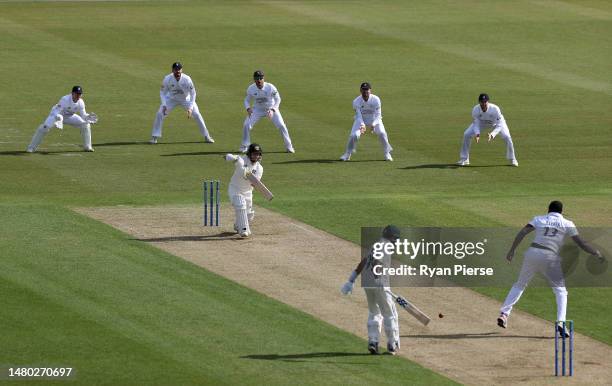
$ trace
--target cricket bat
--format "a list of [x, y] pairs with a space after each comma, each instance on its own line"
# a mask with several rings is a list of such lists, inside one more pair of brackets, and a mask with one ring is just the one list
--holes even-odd
[[414, 305], [408, 301], [408, 300], [401, 296], [399, 296], [390, 291], [387, 290], [388, 293], [393, 296], [397, 304], [409, 313], [424, 325], [428, 325], [431, 319], [430, 317], [429, 317]]
[[261, 193], [267, 199], [265, 200], [271, 201], [274, 197], [273, 193], [258, 179], [253, 175], [249, 173], [248, 175], [247, 173], [247, 178], [250, 182], [253, 187]]

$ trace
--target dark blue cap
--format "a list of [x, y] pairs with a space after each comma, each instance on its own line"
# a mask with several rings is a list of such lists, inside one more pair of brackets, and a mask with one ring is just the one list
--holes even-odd
[[182, 63], [178, 62], [176, 62], [172, 64], [172, 70], [179, 69], [179, 70], [183, 68], [183, 67]]
[[264, 72], [260, 70], [258, 70], [254, 72], [253, 76], [254, 80], [257, 80], [264, 79]]
[[481, 93], [478, 98], [478, 100], [479, 102], [484, 101], [489, 101], [489, 95], [485, 93]]
[[364, 82], [360, 85], [360, 89], [371, 89], [371, 86], [369, 82]]
[[77, 85], [72, 87], [72, 93], [82, 94], [83, 90], [82, 92], [82, 87]]

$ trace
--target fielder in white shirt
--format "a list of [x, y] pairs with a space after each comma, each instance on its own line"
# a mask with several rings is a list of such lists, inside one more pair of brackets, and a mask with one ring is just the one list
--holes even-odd
[[[367, 258], [362, 259], [341, 289], [342, 294], [347, 295], [351, 293], [358, 275], [362, 273], [362, 281], [368, 304], [368, 319], [367, 323], [368, 339], [368, 349], [371, 354], [379, 354], [378, 347], [382, 325], [384, 325], [385, 332], [387, 339], [387, 350], [389, 354], [394, 355], [399, 351], [400, 343], [398, 315], [394, 300], [390, 293], [389, 280], [388, 276], [379, 276], [374, 273], [374, 266], [380, 266], [389, 268], [391, 264], [391, 255], [385, 253], [381, 259], [375, 259], [372, 250]], [[382, 231], [382, 237], [378, 242], [393, 243], [400, 237], [400, 231], [395, 225], [389, 225]]]
[[83, 89], [79, 86], [74, 86], [71, 93], [62, 97], [55, 106], [53, 106], [48, 116], [43, 124], [39, 125], [26, 151], [30, 153], [35, 152], [46, 134], [53, 128], [63, 129], [63, 123], [79, 128], [82, 138], [84, 151], [89, 152], [94, 152], [91, 141], [91, 124], [97, 123], [98, 119], [95, 113], [88, 114], [85, 109], [85, 103], [81, 97]]
[[371, 93], [371, 85], [367, 82], [363, 82], [360, 87], [361, 95], [354, 99], [352, 105], [355, 112], [354, 122], [351, 131], [346, 148], [345, 152], [339, 159], [345, 161], [350, 160], [351, 155], [356, 152], [357, 143], [361, 135], [366, 133], [367, 128], [372, 130], [378, 137], [383, 149], [385, 161], [393, 161], [391, 154], [392, 148], [389, 143], [387, 134], [382, 119], [381, 101], [379, 97]]
[[196, 90], [192, 79], [187, 75], [182, 73], [183, 66], [179, 61], [172, 64], [172, 73], [165, 76], [162, 82], [160, 93], [161, 104], [156, 116], [153, 126], [152, 133], [151, 144], [157, 144], [162, 135], [162, 128], [164, 119], [175, 107], [179, 106], [186, 110], [188, 119], [193, 118], [196, 122], [199, 128], [200, 134], [203, 136], [206, 143], [214, 143], [214, 139], [210, 135], [196, 102]]
[[295, 151], [285, 123], [280, 112], [279, 107], [281, 100], [280, 94], [273, 84], [265, 82], [263, 71], [258, 70], [254, 72], [254, 83], [247, 88], [244, 104], [247, 114], [243, 127], [242, 143], [240, 151], [245, 153], [250, 143], [250, 132], [254, 126], [261, 118], [265, 117], [269, 118], [278, 129], [283, 139], [285, 148], [288, 153], [295, 153]]
[[228, 190], [230, 201], [235, 210], [236, 218], [234, 228], [242, 237], [249, 237], [251, 234], [249, 223], [253, 221], [255, 214], [252, 203], [252, 195], [253, 187], [248, 179], [248, 175], [252, 175], [261, 180], [263, 173], [263, 167], [260, 163], [262, 156], [262, 150], [260, 145], [254, 143], [249, 145], [246, 155], [238, 155], [226, 154], [224, 158], [229, 162], [234, 162], [235, 166], [235, 170], [230, 182]]
[[464, 132], [463, 142], [460, 154], [460, 160], [456, 163], [461, 166], [466, 166], [470, 165], [469, 156], [470, 147], [473, 136], [478, 144], [480, 137], [481, 129], [493, 129], [488, 134], [488, 142], [491, 142], [498, 134], [506, 143], [506, 157], [511, 165], [517, 167], [518, 163], [515, 154], [512, 139], [508, 127], [499, 107], [495, 104], [489, 103], [489, 98], [488, 94], [484, 93], [478, 97], [479, 104], [475, 106], [472, 111], [473, 122]]
[[[587, 244], [579, 237], [578, 232], [573, 222], [562, 216], [563, 206], [560, 201], [552, 201], [549, 205], [548, 214], [534, 217], [517, 235], [507, 255], [506, 259], [511, 262], [514, 256], [515, 250], [526, 235], [535, 230], [535, 238], [525, 253], [522, 267], [517, 281], [511, 289], [500, 310], [500, 315], [497, 320], [498, 326], [506, 328], [508, 319], [513, 307], [519, 300], [522, 294], [535, 273], [540, 273], [546, 277], [556, 297], [557, 310], [556, 321], [566, 321], [567, 293], [559, 252], [566, 236], [570, 236], [579, 247], [588, 253], [599, 257], [603, 261], [601, 253]], [[567, 334], [559, 324], [558, 326], [561, 334]]]

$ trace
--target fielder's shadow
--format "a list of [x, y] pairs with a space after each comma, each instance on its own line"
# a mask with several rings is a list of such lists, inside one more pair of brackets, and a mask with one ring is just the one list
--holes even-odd
[[69, 150], [47, 151], [41, 151], [39, 150], [33, 153], [29, 153], [25, 151], [6, 151], [0, 152], [0, 155], [5, 156], [19, 156], [30, 155], [35, 156], [36, 154], [43, 155], [57, 155], [75, 153], [87, 153], [82, 150], [78, 149], [80, 150]]
[[313, 353], [293, 354], [287, 355], [269, 354], [255, 355], [251, 355], [241, 356], [240, 358], [244, 359], [267, 360], [272, 360], [274, 361], [278, 360], [288, 362], [306, 362], [300, 359], [315, 359], [326, 358], [349, 357], [372, 356], [370, 353], [359, 353], [337, 352], [315, 352]]
[[206, 142], [200, 141], [166, 142], [158, 142], [157, 144], [153, 145], [148, 141], [123, 141], [121, 142], [114, 142], [96, 143], [92, 144], [93, 147], [116, 146], [123, 146], [140, 145], [160, 146], [164, 145], [185, 144], [196, 144], [200, 143], [204, 144]]
[[[239, 152], [227, 151], [219, 151], [209, 152], [204, 151], [200, 152], [189, 152], [181, 153], [163, 154], [159, 156], [165, 157], [186, 156], [196, 156], [217, 155], [224, 155], [229, 153], [234, 154], [238, 153]], [[266, 151], [265, 154], [283, 154], [287, 152], [281, 151]]]
[[536, 339], [543, 340], [554, 339], [553, 337], [547, 336], [540, 336], [518, 335], [511, 335], [501, 334], [497, 332], [487, 332], [485, 333], [464, 333], [441, 335], [425, 335], [421, 334], [407, 335], [401, 335], [402, 338], [416, 338], [439, 339], [499, 339], [497, 338], [506, 339]]
[[371, 160], [360, 160], [342, 161], [338, 159], [306, 159], [304, 160], [294, 160], [278, 162], [273, 162], [273, 164], [298, 164], [321, 163], [319, 164], [327, 163], [331, 164], [334, 163], [344, 163], [351, 164], [349, 163], [372, 162], [387, 162], [381, 159]]
[[409, 170], [424, 169], [453, 169], [464, 168], [468, 169], [473, 168], [481, 168], [504, 167], [514, 167], [511, 165], [502, 164], [490, 165], [474, 165], [462, 166], [452, 163], [448, 164], [426, 164], [409, 166], [397, 169]]
[[185, 241], [203, 241], [226, 240], [244, 240], [235, 232], [221, 232], [221, 233], [210, 235], [199, 235], [177, 236], [162, 237], [152, 238], [137, 238], [131, 240], [134, 240], [148, 242], [162, 242]]
[[25, 151], [2, 151], [1, 153], [0, 151], [0, 155], [5, 156], [23, 156], [27, 154], [30, 154]]

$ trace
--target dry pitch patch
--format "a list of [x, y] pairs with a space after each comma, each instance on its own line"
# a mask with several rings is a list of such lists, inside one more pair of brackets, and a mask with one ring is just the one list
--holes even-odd
[[[108, 224], [145, 242], [271, 297], [363, 338], [366, 352], [366, 335], [367, 307], [364, 293], [358, 286], [350, 297], [343, 297], [338, 291], [360, 257], [359, 246], [279, 214], [258, 207], [253, 229], [254, 237], [240, 240], [233, 231], [233, 209], [222, 206], [220, 227], [202, 227], [202, 207], [121, 207], [80, 208], [76, 211]], [[514, 311], [507, 330], [498, 329], [496, 322], [500, 303], [467, 289], [459, 288], [398, 288], [397, 292], [407, 297], [434, 319], [426, 328], [400, 309], [401, 355], [437, 372], [465, 384], [548, 384], [554, 381], [554, 349], [553, 328], [549, 322], [519, 311]], [[612, 351], [610, 346], [577, 333], [575, 339], [575, 376], [565, 381], [574, 384], [608, 384], [612, 377], [612, 369], [608, 366]], [[446, 316], [442, 319], [436, 317], [440, 312]], [[554, 302], [552, 291], [550, 301]]]

